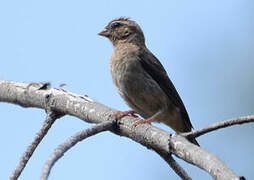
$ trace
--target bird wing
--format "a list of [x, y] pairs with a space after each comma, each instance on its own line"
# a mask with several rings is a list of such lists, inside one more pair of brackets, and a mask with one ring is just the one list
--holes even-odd
[[164, 68], [158, 59], [146, 48], [144, 48], [138, 56], [141, 64], [145, 71], [153, 78], [168, 97], [172, 103], [174, 105], [180, 109], [180, 112], [183, 119], [186, 124], [186, 128], [188, 128], [190, 132], [191, 131], [192, 125], [185, 107], [178, 93], [173, 84], [169, 78]]

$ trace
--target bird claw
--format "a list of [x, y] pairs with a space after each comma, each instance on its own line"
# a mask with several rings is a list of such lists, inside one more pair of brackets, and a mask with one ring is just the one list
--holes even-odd
[[139, 119], [133, 123], [132, 127], [135, 127], [140, 124], [150, 124], [150, 126], [153, 118], [152, 117], [147, 119], [142, 119], [137, 116], [135, 111], [131, 110], [129, 111], [122, 111], [124, 112], [120, 111], [116, 111], [114, 114], [115, 117], [116, 115], [116, 118], [120, 118], [119, 119], [125, 116], [128, 116], [129, 115], [137, 119]]
[[116, 116], [118, 118], [122, 118], [122, 117], [130, 115], [135, 118], [138, 118], [138, 116], [137, 116], [135, 111], [131, 110], [129, 111], [122, 111], [124, 112], [120, 111], [116, 111], [114, 114], [114, 116]]
[[152, 120], [150, 119], [142, 119], [138, 118], [139, 120], [134, 122], [132, 126], [133, 127], [135, 127], [140, 124], [146, 124], [146, 123], [151, 125]]

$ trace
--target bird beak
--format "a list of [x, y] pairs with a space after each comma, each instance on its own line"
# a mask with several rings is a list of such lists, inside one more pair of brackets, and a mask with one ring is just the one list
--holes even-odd
[[98, 32], [98, 35], [103, 36], [108, 38], [110, 35], [109, 31], [107, 30], [109, 29], [104, 28], [106, 29], [102, 30], [99, 34]]

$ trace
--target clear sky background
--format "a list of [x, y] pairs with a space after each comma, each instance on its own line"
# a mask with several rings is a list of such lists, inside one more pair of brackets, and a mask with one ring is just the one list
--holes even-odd
[[[80, 0], [68, 1], [61, 0], [27, 1], [13, 1], [0, 1], [0, 78], [6, 80], [30, 82], [50, 81], [53, 87], [57, 87], [62, 83], [67, 83], [65, 89], [78, 94], [86, 94], [97, 101], [115, 109], [124, 110], [129, 109], [117, 93], [110, 76], [109, 61], [112, 51], [112, 45], [107, 39], [97, 35], [107, 24], [110, 20], [122, 16], [130, 17], [141, 26], [145, 34], [147, 46], [161, 61], [175, 85], [185, 104], [192, 122], [195, 128], [201, 128], [216, 122], [239, 116], [254, 114], [254, 71], [254, 0], [215, 0], [211, 1], [195, 0], [188, 1], [166, 0], [149, 1], [145, 0], [135, 1], [104, 0], [84, 1]], [[170, 167], [154, 152], [129, 139], [106, 132], [90, 138], [78, 144], [61, 158], [54, 167], [48, 179], [107, 179], [136, 180], [140, 179], [153, 180], [180, 179]], [[0, 135], [1, 148], [0, 159], [0, 180], [7, 179], [16, 166], [20, 157], [40, 127], [46, 116], [43, 110], [31, 108], [23, 108], [13, 104], [0, 103], [0, 116], [1, 120]], [[198, 138], [200, 145], [208, 151], [214, 153], [239, 175], [243, 175], [248, 179], [254, 179], [253, 168], [254, 158], [253, 154], [254, 148], [253, 138], [254, 132], [254, 124], [246, 124], [216, 131]], [[76, 132], [92, 125], [70, 116], [65, 116], [56, 122], [36, 151], [21, 176], [20, 180], [39, 179], [44, 163], [57, 146]], [[180, 160], [179, 161], [194, 180], [212, 179], [207, 173]], [[171, 132], [170, 128], [160, 124], [153, 124]]]

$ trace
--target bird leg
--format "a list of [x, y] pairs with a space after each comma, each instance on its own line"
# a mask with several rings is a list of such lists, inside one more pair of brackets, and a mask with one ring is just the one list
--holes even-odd
[[122, 118], [122, 117], [130, 115], [136, 118], [138, 118], [138, 116], [137, 116], [135, 111], [131, 110], [127, 111], [123, 111], [123, 112], [121, 111], [117, 111], [113, 114], [118, 118]]
[[151, 125], [151, 122], [155, 120], [154, 119], [162, 112], [160, 111], [159, 111], [152, 116], [147, 119], [142, 119], [138, 118], [139, 120], [135, 122], [134, 123], [132, 126], [135, 127], [140, 124], [144, 124], [147, 123]]

